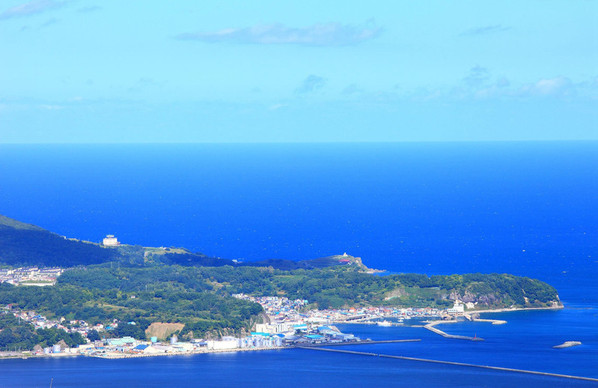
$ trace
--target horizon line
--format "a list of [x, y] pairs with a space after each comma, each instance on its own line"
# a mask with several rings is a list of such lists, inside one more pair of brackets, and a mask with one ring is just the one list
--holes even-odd
[[130, 145], [294, 145], [292, 144], [303, 145], [334, 144], [431, 144], [448, 143], [452, 144], [459, 143], [565, 143], [598, 142], [598, 139], [535, 139], [513, 140], [398, 140], [386, 141], [382, 140], [348, 141], [268, 141], [242, 142], [227, 141], [183, 142], [116, 142], [0, 142], [0, 146], [15, 145], [21, 145], [25, 146], [30, 145]]

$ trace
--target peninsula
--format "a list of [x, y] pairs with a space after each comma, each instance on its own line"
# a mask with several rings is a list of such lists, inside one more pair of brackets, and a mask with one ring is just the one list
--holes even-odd
[[[65, 238], [38, 227], [0, 216], [0, 261], [6, 268], [34, 266], [60, 268], [53, 271], [58, 275], [54, 285], [39, 287], [24, 282], [17, 286], [7, 282], [0, 284], [0, 306], [4, 306], [0, 318], [0, 350], [32, 350], [36, 345], [47, 348], [60, 342], [72, 346], [104, 339], [129, 337], [143, 342], [154, 337], [165, 340], [175, 335], [183, 341], [214, 340], [232, 336], [244, 339], [258, 328], [272, 330], [273, 318], [266, 312], [268, 303], [299, 303], [292, 310], [318, 324], [357, 320], [366, 316], [385, 318], [408, 319], [416, 315], [440, 317], [462, 311], [525, 308], [557, 308], [561, 305], [556, 289], [538, 280], [506, 274], [473, 274], [445, 275], [403, 274], [376, 276], [358, 258], [345, 254], [303, 261], [279, 260], [244, 262], [211, 257], [179, 248], [152, 248], [115, 243], [116, 237], [107, 245]], [[274, 298], [266, 303], [261, 298]]]

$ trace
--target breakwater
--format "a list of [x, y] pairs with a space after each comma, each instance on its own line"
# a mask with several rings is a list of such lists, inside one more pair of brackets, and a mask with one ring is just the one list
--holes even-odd
[[508, 322], [504, 320], [489, 319], [473, 318], [471, 320], [474, 322], [486, 322], [490, 323], [494, 325], [500, 325], [505, 324]]
[[446, 338], [457, 339], [467, 340], [474, 341], [482, 341], [485, 339], [475, 336], [475, 337], [456, 335], [452, 335], [445, 332], [435, 327], [436, 325], [446, 323], [455, 323], [458, 321], [433, 321], [423, 326], [424, 328], [442, 336]]
[[402, 339], [400, 340], [367, 340], [353, 341], [333, 343], [321, 343], [296, 345], [295, 347], [300, 348], [308, 348], [328, 346], [341, 346], [358, 345], [381, 344], [396, 343], [419, 342], [422, 340], [420, 339]]
[[559, 378], [597, 382], [598, 382], [598, 378], [569, 375], [546, 372], [528, 370], [493, 366], [457, 362], [437, 360], [412, 357], [391, 355], [367, 352], [354, 351], [337, 349], [329, 349], [322, 347], [311, 347], [297, 346], [297, 348], [311, 350], [358, 355], [395, 359], [430, 363], [448, 365], [492, 370], [506, 372], [528, 374]]
[[508, 322], [506, 320], [490, 319], [485, 319], [479, 318], [479, 314], [464, 314], [464, 318], [467, 320], [474, 322], [486, 322], [490, 323], [494, 325], [500, 325], [505, 324]]

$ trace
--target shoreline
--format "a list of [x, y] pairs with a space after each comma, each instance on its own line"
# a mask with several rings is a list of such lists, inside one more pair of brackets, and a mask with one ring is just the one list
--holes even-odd
[[493, 309], [483, 310], [485, 309], [479, 310], [474, 309], [472, 310], [466, 310], [466, 314], [480, 313], [478, 314], [487, 313], [498, 313], [509, 312], [524, 311], [547, 310], [560, 310], [565, 308], [564, 304], [559, 306], [541, 307], [528, 307], [506, 308]]
[[230, 353], [254, 351], [281, 350], [288, 349], [292, 347], [264, 347], [262, 348], [246, 348], [224, 349], [201, 350], [197, 351], [183, 352], [157, 353], [145, 354], [141, 353], [137, 354], [133, 353], [121, 353], [117, 352], [94, 355], [90, 355], [80, 354], [80, 356], [93, 357], [91, 358], [113, 359], [134, 358], [149, 357], [172, 356], [189, 356], [201, 354], [224, 353]]
[[[522, 311], [549, 310], [561, 310], [565, 308], [564, 304], [559, 306], [541, 307], [524, 307], [508, 308], [488, 309], [484, 309], [476, 310], [478, 309], [465, 310], [462, 316], [470, 316], [474, 314], [493, 313], [504, 313]], [[330, 324], [375, 324], [374, 322], [368, 321], [352, 321], [332, 320]], [[447, 323], [452, 322], [458, 322], [455, 320], [444, 320], [439, 316], [427, 316], [428, 320], [427, 322], [443, 322]], [[403, 323], [393, 323], [393, 326], [403, 326], [422, 327], [426, 325], [410, 325]], [[476, 320], [481, 322], [488, 321], [501, 321], [499, 320], [487, 320], [478, 318], [474, 319], [472, 317], [472, 321]], [[438, 319], [433, 319], [429, 320], [429, 318], [440, 318]], [[379, 318], [385, 318], [384, 316]]]
[[6, 359], [39, 359], [86, 357], [94, 358], [111, 359], [136, 358], [144, 357], [177, 356], [187, 356], [200, 354], [223, 353], [228, 353], [254, 351], [280, 350], [287, 349], [291, 349], [294, 347], [286, 347], [283, 346], [279, 347], [247, 348], [201, 350], [188, 352], [170, 352], [145, 354], [141, 353], [130, 353], [114, 352], [94, 355], [81, 353], [63, 353], [41, 354], [20, 354], [0, 355], [0, 361]]
[[[79, 353], [65, 353], [35, 354], [27, 352], [19, 354], [14, 352], [0, 352], [0, 360], [9, 359], [28, 359], [78, 357], [82, 356], [87, 357], [110, 359], [137, 358], [142, 357], [169, 356], [184, 356], [200, 354], [221, 353], [230, 353], [252, 351], [279, 350], [295, 348], [293, 347], [280, 346], [278, 347], [256, 348], [214, 349], [209, 350], [205, 349], [196, 351], [184, 352], [141, 354], [129, 353], [118, 353], [98, 354], [94, 355]], [[564, 305], [559, 306], [541, 307], [498, 308], [500, 309], [466, 310], [465, 315], [489, 313], [505, 313], [521, 311], [550, 310], [559, 310], [564, 309]], [[455, 320], [443, 320], [438, 320], [427, 321], [425, 325], [412, 325], [398, 324], [398, 325], [424, 328], [436, 332], [434, 326], [441, 324], [459, 323]], [[490, 322], [494, 324], [503, 324], [507, 321], [480, 319], [470, 319], [473, 321], [486, 322]], [[367, 324], [362, 322], [340, 321], [336, 321], [331, 324]], [[436, 333], [442, 335], [452, 336], [445, 333], [440, 333]]]

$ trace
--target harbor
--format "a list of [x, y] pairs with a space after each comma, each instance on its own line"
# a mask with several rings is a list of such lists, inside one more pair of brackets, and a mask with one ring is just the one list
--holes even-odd
[[[477, 335], [472, 336], [455, 335], [449, 334], [437, 328], [436, 326], [442, 324], [448, 324], [461, 322], [455, 317], [455, 319], [447, 320], [440, 320], [428, 321], [428, 323], [422, 327], [430, 331], [443, 337], [451, 339], [455, 339], [475, 341], [484, 341], [484, 338], [477, 337]], [[490, 323], [494, 325], [500, 325], [508, 323], [504, 320], [490, 319], [479, 319], [476, 315], [468, 314], [463, 314], [463, 318], [468, 321], [475, 322], [479, 322]]]

